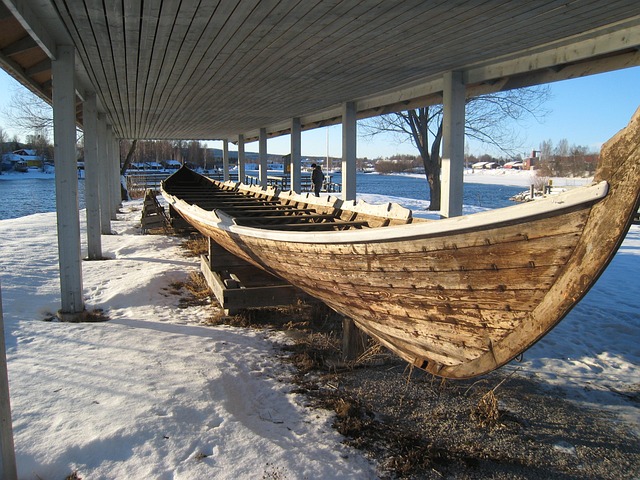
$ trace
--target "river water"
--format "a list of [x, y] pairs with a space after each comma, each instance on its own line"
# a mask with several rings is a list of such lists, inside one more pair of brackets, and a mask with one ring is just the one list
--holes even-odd
[[[55, 212], [55, 181], [53, 176], [49, 179], [28, 179], [0, 180], [0, 220], [20, 217], [36, 213]], [[386, 176], [371, 174], [358, 174], [356, 182], [358, 193], [374, 194], [407, 198], [418, 200], [428, 200], [428, 191], [426, 179], [395, 175]], [[513, 205], [509, 198], [522, 191], [523, 187], [475, 184], [465, 183], [463, 204], [493, 209]], [[84, 180], [79, 180], [79, 207], [84, 209]]]

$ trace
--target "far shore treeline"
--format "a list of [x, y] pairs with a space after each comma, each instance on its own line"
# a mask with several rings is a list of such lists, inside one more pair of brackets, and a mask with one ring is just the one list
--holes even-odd
[[[540, 176], [576, 176], [581, 177], [593, 175], [598, 159], [598, 153], [584, 146], [571, 145], [564, 139], [554, 146], [551, 141], [542, 142], [539, 149], [527, 155], [520, 154], [509, 157], [497, 157], [487, 154], [477, 156], [470, 154], [465, 155], [465, 168], [535, 168]], [[214, 169], [222, 168], [222, 150], [208, 147], [200, 141], [178, 141], [152, 140], [138, 141], [133, 152], [131, 152], [132, 141], [122, 140], [120, 144], [120, 157], [122, 163], [131, 154], [130, 163], [137, 164], [153, 163], [163, 164], [170, 160], [175, 160], [195, 168]], [[417, 155], [398, 154], [387, 158], [358, 158], [356, 168], [362, 171], [374, 171], [382, 174], [397, 173], [424, 173], [423, 160]], [[27, 141], [21, 144], [16, 137], [9, 142], [0, 135], [0, 154], [5, 155], [20, 149], [30, 149], [42, 156], [43, 162], [55, 163], [53, 156], [53, 145], [43, 136], [28, 136]], [[341, 158], [327, 158], [323, 156], [304, 157], [310, 162], [317, 162], [330, 169], [341, 168]], [[268, 162], [282, 163], [287, 155], [269, 154]], [[257, 152], [246, 152], [246, 161], [256, 163], [258, 156]], [[85, 158], [81, 141], [78, 145], [78, 161], [82, 162]], [[231, 166], [237, 164], [237, 152], [229, 151]]]

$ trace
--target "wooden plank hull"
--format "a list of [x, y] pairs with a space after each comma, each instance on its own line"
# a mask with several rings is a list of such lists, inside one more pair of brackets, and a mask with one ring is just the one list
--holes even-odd
[[[207, 211], [182, 200], [171, 189], [171, 178], [164, 187], [167, 200], [193, 226], [233, 254], [284, 279], [320, 299], [339, 312], [352, 318], [360, 328], [410, 363], [446, 378], [468, 378], [491, 371], [523, 352], [555, 326], [586, 293], [610, 261], [622, 241], [640, 201], [640, 119], [637, 113], [629, 127], [603, 147], [596, 185], [552, 199], [486, 213], [431, 222], [417, 222], [406, 216], [404, 225], [392, 226], [401, 216], [377, 224], [390, 226], [366, 228], [354, 221], [362, 217], [365, 208], [341, 204], [329, 199], [322, 209], [312, 199], [288, 195], [287, 202], [304, 208], [315, 207], [315, 217], [295, 220], [296, 230], [305, 222], [335, 214], [338, 222], [353, 223], [354, 229], [330, 231], [285, 231], [284, 227], [241, 225], [219, 210]], [[284, 200], [274, 192], [264, 192], [264, 198]], [[371, 216], [365, 216], [368, 224], [376, 224]], [[281, 221], [272, 213], [268, 221]]]

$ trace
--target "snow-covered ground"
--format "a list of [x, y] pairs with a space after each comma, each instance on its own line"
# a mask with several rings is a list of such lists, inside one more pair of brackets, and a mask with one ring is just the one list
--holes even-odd
[[211, 312], [202, 307], [178, 308], [178, 299], [170, 284], [187, 280], [189, 272], [199, 269], [196, 259], [185, 257], [178, 238], [140, 235], [139, 230], [140, 203], [127, 204], [122, 220], [112, 223], [117, 235], [103, 237], [103, 253], [112, 260], [83, 263], [83, 278], [88, 308], [104, 308], [111, 320], [104, 323], [70, 324], [43, 320], [60, 307], [55, 218], [54, 212], [0, 221], [0, 271], [17, 463], [20, 479], [62, 479], [76, 470], [82, 479], [148, 478], [161, 479], [328, 478], [375, 478], [374, 467], [359, 454], [341, 445], [341, 438], [331, 427], [329, 413], [305, 408], [305, 399], [291, 392], [289, 370], [276, 359], [276, 345], [286, 340], [280, 334], [200, 325]]
[[[536, 171], [511, 169], [501, 169], [466, 169], [464, 173], [464, 183], [496, 184], [514, 186], [521, 186], [527, 188], [533, 184], [539, 183], [540, 179], [537, 175]], [[565, 177], [552, 177], [546, 180], [551, 180], [554, 186], [570, 187], [585, 185], [591, 183], [593, 177], [588, 177], [584, 178], [580, 177], [569, 178]]]
[[[105, 309], [110, 322], [77, 324], [43, 321], [60, 307], [55, 213], [39, 214], [0, 222], [0, 271], [17, 461], [20, 479], [60, 479], [75, 471], [84, 479], [143, 478], [166, 479], [222, 479], [285, 478], [289, 479], [376, 478], [375, 467], [357, 452], [343, 446], [327, 412], [309, 409], [287, 380], [291, 372], [277, 359], [276, 345], [287, 340], [280, 334], [200, 324], [210, 313], [205, 306], [180, 308], [172, 283], [183, 281], [198, 268], [197, 259], [185, 257], [176, 238], [141, 235], [138, 229], [140, 202], [125, 203], [120, 219], [112, 224], [117, 235], [103, 237], [103, 252], [111, 260], [83, 263], [83, 278], [87, 307]], [[525, 354], [523, 362], [505, 366], [564, 392], [569, 398], [614, 411], [640, 435], [640, 414], [637, 397], [640, 386], [640, 319], [638, 273], [640, 269], [640, 226], [633, 226], [621, 248], [599, 282], [561, 324]]]

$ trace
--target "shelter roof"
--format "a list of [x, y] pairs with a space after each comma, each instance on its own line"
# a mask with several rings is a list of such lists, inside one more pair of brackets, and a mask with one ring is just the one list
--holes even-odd
[[272, 136], [287, 132], [292, 117], [300, 117], [304, 129], [339, 122], [343, 102], [354, 102], [360, 118], [441, 101], [443, 73], [461, 70], [470, 95], [640, 64], [640, 11], [637, 0], [612, 0], [460, 1], [313, 0], [295, 1], [259, 0], [182, 1], [178, 0], [134, 0], [123, 2], [88, 0], [5, 0], [0, 6], [0, 64], [45, 100], [51, 99], [51, 58], [55, 58], [56, 46], [71, 43], [77, 48], [78, 97], [95, 90], [101, 108], [118, 137], [158, 139], [211, 139], [234, 138], [241, 133], [251, 140], [262, 127]]

